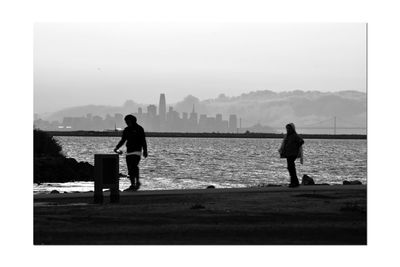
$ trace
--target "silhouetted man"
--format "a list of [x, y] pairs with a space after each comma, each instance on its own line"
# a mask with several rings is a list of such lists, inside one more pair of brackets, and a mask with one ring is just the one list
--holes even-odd
[[141, 184], [139, 180], [139, 169], [138, 165], [141, 158], [143, 148], [143, 156], [146, 158], [148, 155], [147, 150], [147, 146], [144, 129], [139, 125], [137, 124], [137, 120], [135, 116], [131, 115], [127, 115], [124, 119], [128, 127], [124, 129], [121, 139], [113, 151], [120, 154], [123, 153], [118, 150], [126, 141], [127, 152], [126, 150], [126, 159], [129, 177], [131, 182], [131, 186], [126, 190], [132, 190], [134, 191], [139, 189]]

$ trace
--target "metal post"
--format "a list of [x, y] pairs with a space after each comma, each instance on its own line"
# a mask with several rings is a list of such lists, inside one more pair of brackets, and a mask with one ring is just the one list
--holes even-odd
[[95, 186], [94, 195], [94, 202], [99, 204], [103, 203], [103, 188], [110, 188], [110, 202], [113, 203], [119, 202], [119, 158], [118, 154], [95, 154], [95, 181], [94, 188]]
[[336, 115], [334, 118], [334, 135], [336, 135]]

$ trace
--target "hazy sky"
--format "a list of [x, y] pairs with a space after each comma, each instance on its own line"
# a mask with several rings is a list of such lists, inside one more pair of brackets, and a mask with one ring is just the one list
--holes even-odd
[[36, 23], [34, 30], [34, 101], [35, 113], [50, 112], [67, 107], [90, 104], [115, 105], [122, 105], [125, 100], [131, 99], [138, 103], [158, 104], [159, 94], [166, 93], [167, 104], [176, 102], [191, 94], [201, 99], [214, 98], [223, 93], [229, 96], [235, 96], [247, 92], [266, 89], [275, 91], [300, 90], [336, 91], [349, 90], [366, 91], [366, 43], [365, 24], [322, 23], [279, 24], [229, 23], [142, 23]]

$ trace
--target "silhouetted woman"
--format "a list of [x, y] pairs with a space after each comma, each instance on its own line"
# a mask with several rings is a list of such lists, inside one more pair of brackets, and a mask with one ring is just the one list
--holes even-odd
[[282, 142], [281, 149], [280, 147], [279, 152], [282, 158], [287, 158], [287, 166], [290, 176], [290, 183], [289, 187], [299, 187], [299, 182], [296, 172], [295, 163], [296, 158], [300, 157], [302, 162], [302, 153], [301, 148], [304, 143], [303, 139], [298, 135], [295, 129], [295, 125], [292, 123], [286, 124], [287, 133], [284, 138]]

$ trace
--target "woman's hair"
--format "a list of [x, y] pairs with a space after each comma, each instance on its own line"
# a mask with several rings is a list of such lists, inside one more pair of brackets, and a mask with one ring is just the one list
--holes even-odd
[[288, 127], [292, 128], [293, 131], [296, 132], [296, 129], [294, 123], [290, 123], [285, 126]]
[[126, 116], [125, 116], [124, 120], [128, 123], [128, 122], [132, 124], [132, 125], [136, 124], [137, 120], [136, 117], [130, 114]]

